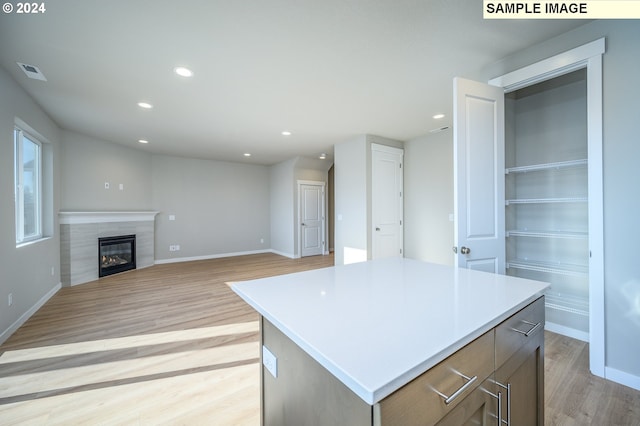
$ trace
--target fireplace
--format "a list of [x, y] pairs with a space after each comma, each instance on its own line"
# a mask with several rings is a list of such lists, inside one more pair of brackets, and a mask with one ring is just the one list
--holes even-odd
[[122, 235], [124, 236], [107, 237], [98, 239], [98, 253], [99, 277], [102, 277], [129, 270], [136, 269], [136, 249], [135, 245], [136, 235]]

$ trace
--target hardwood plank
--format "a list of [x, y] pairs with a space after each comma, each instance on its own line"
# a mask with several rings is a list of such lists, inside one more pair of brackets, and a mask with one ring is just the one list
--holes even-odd
[[[292, 260], [272, 253], [228, 258], [160, 265], [112, 276], [71, 288], [63, 288], [37, 312], [0, 347], [0, 425], [138, 424], [203, 424], [255, 426], [259, 424], [259, 382], [257, 314], [229, 289], [228, 282], [238, 281], [331, 266], [334, 256], [319, 256]], [[588, 346], [582, 342], [545, 332], [545, 416], [547, 425], [640, 425], [640, 392], [592, 376], [588, 370]]]

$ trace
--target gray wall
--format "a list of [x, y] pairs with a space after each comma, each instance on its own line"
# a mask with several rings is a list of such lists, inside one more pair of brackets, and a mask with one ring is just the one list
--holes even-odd
[[[143, 151], [99, 140], [70, 131], [62, 131], [62, 150], [63, 166], [61, 172], [62, 194], [61, 206], [64, 211], [92, 211], [107, 210], [112, 211], [125, 210], [152, 210], [151, 154]], [[109, 189], [105, 189], [105, 182], [109, 182]], [[123, 190], [119, 189], [119, 184], [123, 184]]]
[[[157, 261], [210, 257], [249, 252], [265, 251], [270, 249], [269, 170], [267, 166], [206, 160], [191, 159], [153, 154], [152, 161], [152, 209], [160, 212], [156, 218], [156, 240], [155, 253]], [[180, 251], [170, 252], [169, 245], [180, 245]], [[168, 221], [168, 215], [175, 215], [175, 221]]]
[[355, 254], [355, 260], [361, 261], [367, 259], [367, 148], [366, 137], [364, 135], [353, 140], [335, 145], [334, 149], [335, 203], [335, 256], [334, 261], [336, 265], [350, 263]]
[[294, 215], [295, 211], [294, 192], [295, 185], [294, 180], [294, 170], [296, 158], [271, 166], [269, 176], [269, 181], [271, 194], [270, 201], [270, 211], [271, 217], [270, 230], [272, 238], [271, 241], [271, 248], [277, 253], [291, 258], [295, 257], [294, 236]]
[[452, 251], [454, 230], [453, 223], [448, 216], [453, 213], [453, 148], [452, 131], [449, 129], [443, 132], [431, 134], [405, 142], [404, 180], [405, 184], [405, 237], [405, 257], [449, 265], [454, 265], [454, 256]]
[[[57, 214], [60, 199], [59, 152], [59, 128], [1, 67], [0, 68], [0, 149], [0, 219], [0, 343], [6, 339], [34, 310], [56, 291], [60, 283], [60, 245]], [[14, 187], [14, 145], [13, 130], [17, 118], [22, 120], [45, 139], [43, 165], [44, 209], [44, 233], [49, 238], [16, 248], [15, 239]], [[13, 296], [13, 306], [8, 306], [8, 294]], [[35, 81], [30, 84], [42, 84]]]

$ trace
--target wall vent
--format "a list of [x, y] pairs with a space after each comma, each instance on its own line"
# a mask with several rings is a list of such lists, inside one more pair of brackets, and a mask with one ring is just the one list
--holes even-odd
[[45, 77], [39, 69], [39, 68], [33, 65], [26, 64], [18, 62], [17, 63], [18, 65], [29, 78], [43, 81], [47, 81], [46, 77]]

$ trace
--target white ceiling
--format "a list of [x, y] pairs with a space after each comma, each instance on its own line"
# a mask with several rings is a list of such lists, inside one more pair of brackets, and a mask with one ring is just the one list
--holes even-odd
[[[582, 25], [585, 21], [483, 21], [481, 0], [136, 0], [85, 1], [58, 0], [46, 2], [46, 13], [37, 15], [0, 14], [0, 63], [62, 128], [147, 151], [183, 156], [266, 164], [272, 164], [297, 156], [317, 157], [323, 151], [331, 155], [333, 145], [363, 133], [407, 141], [451, 121], [452, 76], [465, 76], [516, 51]], [[15, 62], [37, 65], [49, 81], [29, 80]], [[172, 70], [179, 65], [189, 66], [195, 74], [190, 80], [176, 76]], [[154, 104], [153, 110], [141, 110], [136, 103], [143, 100]], [[442, 112], [448, 116], [439, 123], [431, 117]], [[283, 129], [293, 132], [290, 137], [281, 136]], [[142, 138], [151, 142], [143, 146], [136, 141]]]

